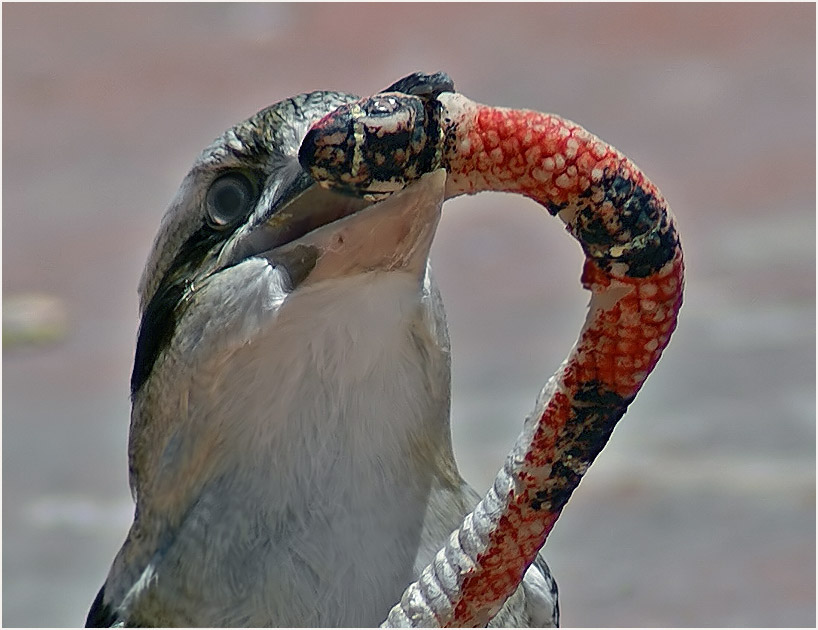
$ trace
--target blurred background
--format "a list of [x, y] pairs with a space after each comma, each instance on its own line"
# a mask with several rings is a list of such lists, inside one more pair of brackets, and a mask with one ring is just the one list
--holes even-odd
[[[815, 6], [811, 4], [508, 4], [362, 5], [340, 4], [4, 4], [3, 18], [3, 626], [80, 626], [131, 521], [132, 506], [127, 485], [128, 384], [137, 326], [137, 282], [160, 218], [196, 154], [226, 128], [283, 97], [319, 88], [371, 94], [412, 71], [448, 71], [461, 92], [480, 102], [555, 112], [578, 122], [635, 160], [664, 193], [677, 215], [687, 259], [687, 293], [678, 331], [656, 370], [566, 508], [545, 548], [560, 587], [564, 626], [815, 626]], [[481, 492], [487, 488], [545, 380], [566, 356], [580, 328], [588, 296], [579, 286], [582, 253], [556, 222], [524, 198], [489, 194], [448, 202], [432, 254], [448, 311], [454, 357], [453, 432], [462, 473]]]

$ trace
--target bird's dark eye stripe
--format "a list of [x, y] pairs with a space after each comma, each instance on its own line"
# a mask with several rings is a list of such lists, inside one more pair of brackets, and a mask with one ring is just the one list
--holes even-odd
[[185, 293], [186, 283], [196, 272], [209, 252], [221, 241], [228, 237], [227, 233], [213, 230], [208, 225], [204, 225], [187, 239], [172, 262], [146, 307], [143, 313], [139, 329], [131, 381], [131, 393], [133, 397], [150, 375], [161, 352], [171, 341], [179, 315], [176, 308]]

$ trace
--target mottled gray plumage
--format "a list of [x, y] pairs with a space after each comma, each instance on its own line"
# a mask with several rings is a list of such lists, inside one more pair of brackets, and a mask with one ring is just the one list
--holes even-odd
[[[440, 170], [375, 205], [317, 188], [299, 166], [296, 152], [311, 123], [354, 96], [318, 91], [283, 101], [227, 131], [199, 156], [163, 220], [140, 285], [141, 324], [132, 383], [133, 405], [129, 448], [131, 488], [137, 505], [132, 527], [89, 614], [87, 625], [196, 626], [377, 626], [479, 498], [458, 475], [451, 447], [449, 421], [450, 355], [443, 306], [429, 272], [428, 255], [443, 200], [445, 173]], [[557, 621], [556, 587], [544, 562], [537, 561], [492, 625], [551, 625]], [[222, 178], [227, 197], [213, 201], [215, 183]]]

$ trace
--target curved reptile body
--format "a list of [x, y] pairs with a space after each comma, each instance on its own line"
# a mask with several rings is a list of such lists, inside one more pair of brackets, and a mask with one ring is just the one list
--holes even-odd
[[661, 193], [628, 158], [576, 124], [555, 115], [480, 105], [455, 92], [446, 74], [411, 76], [386, 92], [342, 106], [314, 125], [302, 144], [299, 161], [322, 186], [377, 200], [405, 187], [425, 173], [442, 167], [447, 171], [446, 198], [485, 191], [515, 192], [530, 197], [562, 220], [586, 253], [581, 285], [592, 292], [590, 310], [575, 347], [555, 375], [548, 381], [516, 444], [490, 490], [388, 615], [386, 626], [478, 626], [488, 624], [519, 585], [576, 486], [657, 363], [675, 328], [682, 301], [684, 263], [674, 220]]

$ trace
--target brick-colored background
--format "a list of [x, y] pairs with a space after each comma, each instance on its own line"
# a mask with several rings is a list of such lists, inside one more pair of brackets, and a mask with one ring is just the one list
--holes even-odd
[[[8, 4], [3, 7], [3, 298], [34, 291], [57, 297], [68, 313], [68, 329], [61, 342], [34, 347], [6, 346], [3, 358], [3, 624], [17, 626], [80, 625], [130, 522], [125, 449], [129, 407], [127, 386], [136, 328], [136, 282], [160, 217], [196, 153], [227, 127], [280, 98], [311, 89], [339, 89], [368, 95], [413, 70], [447, 70], [463, 93], [482, 102], [556, 112], [577, 121], [633, 158], [662, 189], [678, 217], [688, 262], [688, 287], [680, 327], [666, 355], [567, 508], [546, 548], [561, 589], [564, 626], [815, 626], [815, 6], [810, 4], [646, 5], [453, 5], [124, 5]], [[587, 296], [579, 287], [581, 256], [574, 242], [532, 203], [512, 196], [484, 195], [447, 204], [433, 253], [449, 315], [454, 352], [453, 426], [463, 474], [481, 491], [488, 485], [543, 383], [569, 349], [580, 327]]]

